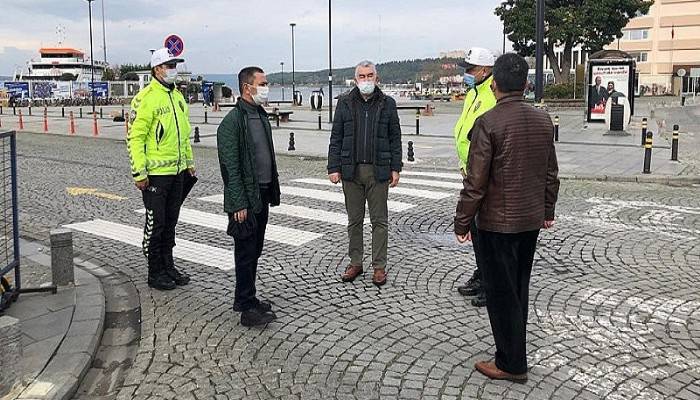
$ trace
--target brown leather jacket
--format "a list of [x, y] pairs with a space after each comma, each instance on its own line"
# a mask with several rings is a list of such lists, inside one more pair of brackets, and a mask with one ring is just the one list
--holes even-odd
[[545, 220], [553, 220], [559, 187], [557, 158], [553, 141], [553, 127], [549, 114], [525, 103], [521, 95], [503, 97], [493, 109], [481, 116], [473, 128], [468, 164], [468, 171], [457, 207], [454, 223], [456, 234], [463, 235], [467, 233], [471, 222], [476, 217], [477, 227], [481, 230], [504, 233], [516, 233], [537, 230], [541, 228]]

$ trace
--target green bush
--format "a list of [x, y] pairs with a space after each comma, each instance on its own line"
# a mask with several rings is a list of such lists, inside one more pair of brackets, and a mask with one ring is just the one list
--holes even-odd
[[[558, 84], [552, 84], [545, 86], [544, 91], [544, 98], [551, 99], [573, 99], [574, 87], [573, 81], [572, 83]], [[579, 87], [576, 91], [580, 92]], [[577, 92], [577, 97], [580, 98], [580, 97]]]

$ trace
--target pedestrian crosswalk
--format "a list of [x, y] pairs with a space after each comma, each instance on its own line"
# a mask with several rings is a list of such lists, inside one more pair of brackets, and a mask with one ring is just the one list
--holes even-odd
[[[339, 240], [345, 241], [344, 230], [338, 230], [338, 226], [347, 227], [348, 220], [343, 207], [338, 205], [345, 201], [341, 185], [334, 185], [326, 179], [301, 177], [281, 186], [282, 202], [280, 206], [270, 208], [270, 218], [265, 237], [266, 241], [283, 245], [291, 251], [302, 246], [310, 246], [332, 233], [334, 246]], [[411, 212], [414, 208], [437, 201], [455, 199], [463, 184], [455, 182], [457, 174], [416, 171], [404, 171], [398, 187], [390, 189], [388, 205], [391, 214]], [[220, 211], [224, 199], [223, 194], [213, 194], [190, 200], [180, 211], [179, 224], [194, 227], [204, 232], [219, 232], [223, 237], [228, 225], [228, 217], [221, 211], [211, 212], [214, 203]], [[202, 235], [193, 237], [177, 238], [174, 253], [176, 258], [228, 271], [233, 267], [232, 240], [226, 238], [216, 243], [231, 243], [231, 247], [219, 247], [203, 243]], [[140, 224], [127, 224], [99, 219], [70, 224], [65, 226], [76, 231], [141, 248], [144, 227]], [[137, 215], [146, 213], [144, 208], [128, 211]], [[370, 224], [369, 218], [365, 218], [365, 224]], [[404, 178], [409, 175], [416, 178]], [[452, 207], [451, 203], [444, 205]]]

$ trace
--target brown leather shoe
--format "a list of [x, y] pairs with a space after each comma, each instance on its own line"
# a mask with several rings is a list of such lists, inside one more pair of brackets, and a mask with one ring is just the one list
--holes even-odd
[[385, 284], [387, 280], [387, 274], [385, 270], [383, 269], [375, 269], [373, 274], [372, 281], [376, 286], [381, 286]]
[[354, 281], [357, 277], [358, 276], [363, 273], [363, 267], [361, 266], [357, 266], [349, 265], [344, 273], [341, 277], [341, 278], [343, 282], [350, 282]]
[[527, 373], [521, 374], [511, 374], [507, 372], [501, 370], [496, 366], [495, 362], [482, 361], [476, 363], [475, 366], [476, 370], [483, 374], [491, 379], [500, 380], [507, 380], [521, 383], [527, 381], [528, 377]]

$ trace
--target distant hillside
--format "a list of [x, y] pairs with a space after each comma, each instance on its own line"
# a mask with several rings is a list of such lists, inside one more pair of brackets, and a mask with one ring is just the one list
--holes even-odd
[[[413, 83], [417, 81], [432, 83], [438, 81], [440, 77], [457, 75], [463, 73], [457, 65], [458, 59], [450, 58], [440, 58], [438, 59], [422, 59], [386, 62], [377, 65], [378, 73], [382, 83]], [[309, 72], [295, 71], [295, 83], [302, 85], [325, 85], [328, 81], [328, 69]], [[354, 67], [348, 67], [333, 70], [333, 84], [344, 84], [346, 80], [354, 78]], [[267, 75], [269, 82], [278, 84], [282, 82], [282, 73], [273, 73]], [[285, 71], [283, 80], [287, 85], [292, 79], [292, 73]]]

